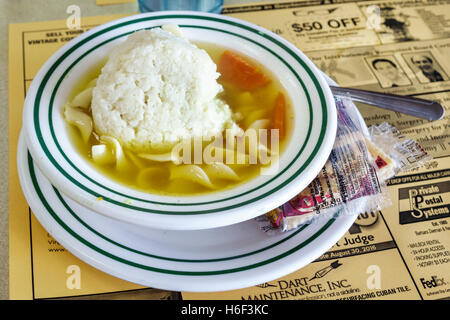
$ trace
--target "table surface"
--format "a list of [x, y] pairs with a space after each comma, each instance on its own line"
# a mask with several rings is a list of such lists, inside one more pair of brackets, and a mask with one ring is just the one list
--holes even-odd
[[[4, 177], [4, 183], [0, 185], [0, 300], [4, 300], [9, 298], [9, 258], [8, 254], [9, 242], [9, 202], [9, 187], [8, 183], [9, 171], [9, 150], [8, 121], [9, 117], [8, 84], [8, 25], [11, 23], [19, 23], [67, 19], [66, 9], [69, 5], [76, 4], [80, 7], [82, 16], [93, 16], [137, 12], [138, 8], [136, 3], [121, 4], [115, 5], [97, 6], [94, 0], [24, 0], [20, 1], [4, 0], [0, 0], [0, 28], [3, 30], [0, 33], [0, 86], [0, 107], [3, 115], [0, 119], [0, 132], [4, 133], [0, 138], [0, 176]], [[228, 5], [256, 2], [273, 2], [277, 0], [225, 0], [223, 4]]]

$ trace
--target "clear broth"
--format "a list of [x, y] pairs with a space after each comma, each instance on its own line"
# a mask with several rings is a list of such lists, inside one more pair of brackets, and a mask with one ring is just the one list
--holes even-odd
[[[137, 182], [140, 169], [132, 166], [129, 170], [123, 172], [116, 170], [115, 164], [101, 165], [96, 163], [92, 160], [91, 151], [92, 146], [100, 143], [97, 134], [92, 134], [88, 142], [84, 142], [78, 129], [74, 126], [67, 124], [71, 140], [78, 151], [94, 168], [115, 181], [137, 190], [155, 194], [175, 196], [184, 196], [206, 194], [232, 188], [247, 182], [260, 175], [261, 170], [264, 166], [259, 163], [245, 166], [234, 164], [229, 165], [241, 179], [237, 182], [223, 179], [215, 179], [211, 181], [216, 188], [212, 189], [186, 179], [169, 179], [170, 168], [176, 165], [170, 162], [157, 162], [139, 158], [141, 162], [150, 168], [158, 168], [148, 178]], [[265, 67], [248, 57], [243, 57], [250, 63], [259, 67], [262, 72], [271, 79], [271, 82], [263, 87], [250, 91], [253, 102], [249, 104], [249, 93], [236, 87], [235, 85], [225, 82], [219, 77], [218, 82], [225, 88], [220, 97], [230, 106], [233, 113], [240, 112], [243, 116], [242, 120], [236, 121], [239, 126], [245, 130], [254, 120], [263, 119], [271, 119], [274, 106], [275, 99], [279, 92], [284, 94], [286, 101], [285, 136], [279, 143], [280, 155], [291, 135], [293, 119], [292, 107], [286, 92], [277, 78]], [[75, 86], [69, 101], [86, 88], [89, 82], [100, 75], [102, 67], [106, 62], [106, 58], [99, 66], [89, 71]], [[208, 43], [195, 43], [198, 47], [207, 51], [213, 61], [217, 64], [220, 55], [226, 50], [222, 47]], [[132, 152], [123, 147], [127, 154]], [[259, 111], [253, 114], [252, 120], [251, 111]], [[203, 168], [204, 164], [198, 164]]]

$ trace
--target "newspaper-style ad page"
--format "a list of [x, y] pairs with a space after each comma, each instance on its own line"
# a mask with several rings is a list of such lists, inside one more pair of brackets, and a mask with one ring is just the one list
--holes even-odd
[[[367, 299], [418, 299], [429, 300], [450, 298], [450, 154], [450, 8], [450, 1], [416, 0], [410, 1], [336, 1], [311, 0], [279, 2], [224, 7], [223, 14], [249, 21], [271, 30], [296, 45], [321, 69], [341, 86], [407, 95], [440, 101], [446, 109], [446, 115], [442, 120], [432, 122], [358, 103], [357, 106], [368, 126], [388, 122], [407, 137], [415, 140], [434, 158], [424, 166], [397, 176], [387, 182], [392, 205], [380, 211], [361, 214], [342, 239], [315, 261], [300, 270], [281, 278], [257, 286], [233, 291], [208, 293], [182, 293], [182, 299], [243, 299], [247, 300], [328, 299], [362, 300]], [[60, 47], [78, 35], [97, 25], [114, 19], [118, 16], [84, 18], [80, 30], [69, 30], [63, 20], [57, 21], [16, 24], [9, 26], [10, 186], [10, 275], [11, 299], [24, 299], [72, 297], [98, 298], [107, 297], [119, 298], [176, 299], [179, 293], [150, 289], [107, 275], [76, 258], [49, 235], [34, 217], [25, 200], [18, 180], [16, 162], [17, 142], [21, 126], [22, 108], [27, 89], [36, 73], [47, 59]]]
[[201, 294], [183, 293], [183, 299], [242, 299], [246, 300], [321, 299], [361, 300], [370, 299], [450, 299], [450, 279], [448, 271], [450, 267], [450, 117], [448, 113], [450, 109], [450, 1], [363, 1], [358, 2], [319, 5], [314, 3], [294, 2], [226, 8], [225, 13], [256, 23], [284, 37], [305, 52], [314, 63], [341, 86], [412, 96], [439, 101], [446, 110], [445, 118], [433, 122], [367, 105], [356, 103], [368, 126], [387, 122], [400, 130], [403, 135], [418, 142], [434, 159], [421, 168], [397, 176], [387, 181], [392, 205], [381, 211], [361, 214], [344, 237], [313, 263], [285, 277], [255, 287], [220, 293]]
[[284, 37], [305, 52], [323, 49], [333, 49], [412, 41], [446, 38], [450, 37], [450, 5], [448, 1], [432, 0], [400, 1], [347, 1], [343, 0], [329, 1], [313, 0], [309, 1], [297, 1], [266, 3], [228, 7], [224, 8], [223, 13], [229, 15], [258, 24]]
[[[392, 44], [342, 49], [313, 51], [307, 54], [317, 66], [342, 86], [396, 94], [414, 96], [441, 102], [448, 113], [450, 93], [450, 82], [448, 74], [450, 69], [450, 38], [434, 40], [402, 42], [397, 44]], [[449, 117], [447, 113], [442, 120], [431, 122], [415, 117], [361, 104], [356, 102], [368, 126], [383, 122], [389, 122], [404, 134], [420, 143], [424, 149], [434, 157], [450, 156], [449, 151]]]

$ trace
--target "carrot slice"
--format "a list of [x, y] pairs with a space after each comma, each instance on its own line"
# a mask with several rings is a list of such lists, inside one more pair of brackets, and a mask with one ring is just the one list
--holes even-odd
[[221, 56], [219, 60], [218, 67], [218, 72], [220, 72], [224, 80], [233, 83], [241, 89], [246, 90], [252, 90], [256, 88], [261, 87], [269, 83], [270, 79], [265, 75], [256, 67], [252, 65], [239, 56], [232, 52], [227, 49]]
[[284, 94], [280, 92], [277, 96], [275, 100], [275, 104], [273, 113], [273, 117], [272, 128], [274, 129], [278, 129], [279, 135], [279, 139], [283, 139], [285, 134], [285, 124], [286, 108], [286, 104]]

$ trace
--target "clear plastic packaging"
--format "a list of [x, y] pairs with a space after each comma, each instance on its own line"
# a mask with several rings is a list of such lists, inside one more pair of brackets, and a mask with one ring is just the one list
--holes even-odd
[[405, 172], [420, 167], [433, 158], [415, 141], [404, 136], [399, 130], [388, 123], [385, 122], [378, 125], [372, 126], [369, 129], [370, 140], [368, 143], [369, 150], [375, 160], [380, 180], [384, 181], [401, 172]]
[[398, 130], [386, 123], [372, 127], [367, 130], [355, 106], [350, 100], [336, 99], [336, 103], [338, 118], [338, 127], [335, 143], [328, 160], [318, 176], [311, 182], [309, 186], [292, 199], [286, 203], [263, 216], [257, 218], [260, 228], [267, 233], [288, 231], [307, 223], [312, 223], [318, 219], [331, 217], [336, 214], [358, 214], [382, 209], [391, 204], [391, 200], [385, 183], [387, 179], [402, 171], [418, 167], [431, 158], [415, 141], [403, 137]]

